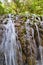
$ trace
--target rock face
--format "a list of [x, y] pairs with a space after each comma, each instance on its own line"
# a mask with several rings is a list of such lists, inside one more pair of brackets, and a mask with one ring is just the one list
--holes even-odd
[[0, 52], [0, 65], [5, 65], [4, 53]]
[[[26, 16], [14, 16], [15, 15], [11, 16], [12, 20], [15, 23], [16, 33], [17, 33], [17, 59], [19, 60], [17, 62], [18, 62], [18, 65], [22, 65], [22, 63], [21, 62], [23, 61], [23, 65], [26, 65], [27, 64], [27, 65], [36, 65], [36, 62], [37, 60], [41, 60], [41, 55], [40, 54], [39, 46], [42, 46], [43, 47], [43, 24], [39, 22], [41, 21], [41, 19], [39, 20], [40, 17], [39, 18], [34, 16], [30, 16], [28, 17], [28, 20]], [[5, 27], [3, 26], [3, 24], [7, 24], [8, 15], [5, 15], [5, 16], [1, 16], [0, 20], [1, 19], [0, 21], [2, 22], [0, 23], [0, 46], [1, 46], [1, 43], [3, 38], [3, 34], [5, 30]], [[4, 59], [4, 53], [3, 52], [0, 52], [0, 65], [5, 65], [4, 61], [6, 60]], [[38, 26], [38, 29], [39, 31], [37, 32], [37, 29], [36, 29], [35, 22], [37, 25]], [[39, 32], [40, 42], [39, 43], [38, 32]], [[21, 53], [23, 54], [20, 56]], [[19, 46], [19, 43], [21, 46]], [[20, 47], [18, 48], [18, 46]], [[21, 49], [21, 47], [23, 48]], [[21, 59], [21, 57], [23, 58]], [[34, 17], [32, 18], [32, 17]], [[22, 52], [21, 51], [22, 50]], [[20, 52], [18, 53], [18, 52]], [[40, 43], [41, 42], [41, 43]], [[23, 59], [23, 60], [22, 60]]]
[[1, 46], [2, 48], [2, 44], [1, 44], [3, 39], [3, 35], [5, 30], [5, 26], [4, 28], [3, 24], [0, 24], [0, 65], [5, 65], [4, 53], [3, 52]]
[[[28, 64], [28, 65], [36, 65], [38, 63], [36, 62], [37, 60], [41, 60], [40, 50], [39, 50], [39, 47], [41, 45], [42, 46], [43, 45], [43, 28], [41, 27], [41, 23], [39, 22], [39, 20], [37, 20], [38, 18], [37, 19], [35, 18], [35, 19], [33, 19], [29, 17], [28, 23], [26, 20], [24, 20], [25, 17], [23, 17], [19, 19], [18, 17], [18, 20], [17, 19], [15, 24], [16, 25], [16, 30], [17, 30], [18, 38], [20, 42], [22, 47], [22, 51], [23, 53], [22, 53], [22, 56], [23, 56], [23, 62], [24, 62], [24, 64]], [[37, 32], [37, 29], [34, 23], [35, 21], [37, 23], [38, 29], [39, 30], [39, 37], [38, 37], [38, 32]], [[27, 26], [25, 26], [25, 22], [27, 23]], [[39, 37], [40, 37], [40, 42], [39, 42]], [[39, 29], [40, 27], [42, 30]], [[42, 35], [42, 36], [41, 35]], [[40, 43], [41, 42], [41, 43]]]

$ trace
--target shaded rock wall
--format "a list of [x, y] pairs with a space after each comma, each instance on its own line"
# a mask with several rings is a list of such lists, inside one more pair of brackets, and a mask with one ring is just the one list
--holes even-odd
[[1, 22], [0, 25], [0, 65], [5, 65], [5, 61], [4, 54], [2, 48], [2, 44], [1, 44], [3, 39], [3, 35], [5, 31], [5, 28]]
[[[17, 16], [13, 15], [11, 17], [13, 22], [15, 23], [16, 32], [18, 36], [18, 38], [17, 38], [21, 45], [22, 48], [22, 58], [23, 58], [23, 65], [28, 64], [28, 65], [36, 65], [36, 60], [37, 60], [42, 58], [40, 58], [40, 54], [38, 49], [39, 45], [42, 45], [43, 46], [43, 24], [42, 24], [42, 21], [43, 21], [42, 17], [38, 17], [38, 16], [28, 16], [28, 18], [30, 20], [30, 23], [29, 24], [27, 23], [27, 26], [30, 26], [30, 30], [28, 31], [28, 28], [27, 31], [28, 31], [28, 33], [30, 33], [30, 38], [31, 40], [29, 41], [29, 36], [27, 35], [27, 33], [26, 33], [26, 27], [25, 27], [25, 23], [27, 21], [27, 16], [21, 16], [21, 15], [17, 15]], [[3, 24], [7, 24], [7, 18], [9, 18], [9, 16], [7, 15], [0, 16], [0, 24], [1, 26], [0, 26], [0, 31], [3, 26], [4, 29]], [[36, 21], [38, 28], [39, 29], [40, 37], [41, 38], [41, 44], [39, 43], [39, 40], [37, 36], [39, 35], [37, 34], [37, 30], [36, 30], [35, 24], [34, 24]], [[0, 57], [3, 61], [0, 61], [0, 63], [2, 62], [2, 64], [0, 64], [1, 65], [3, 64], [4, 65], [3, 61], [6, 60], [1, 58], [4, 58], [4, 56], [1, 56], [2, 54], [5, 55], [3, 53], [1, 54], [0, 52]], [[19, 62], [18, 65], [20, 65], [20, 64], [22, 60], [21, 60], [21, 56], [18, 54], [18, 52], [17, 53], [18, 54], [18, 57], [19, 59], [18, 59], [18, 62]], [[32, 28], [34, 29], [34, 38], [32, 37]], [[0, 38], [0, 45], [1, 45], [1, 41], [3, 37], [1, 36], [2, 38]], [[2, 33], [2, 32], [0, 32], [0, 35], [3, 35], [4, 32]], [[18, 51], [21, 51], [19, 48]], [[32, 46], [30, 47], [30, 43]], [[3, 32], [3, 29], [2, 29]], [[33, 41], [33, 40], [35, 40]], [[32, 52], [32, 54], [31, 53]], [[38, 54], [39, 53], [39, 55]], [[1, 24], [2, 24], [2, 25]], [[38, 57], [39, 56], [39, 57]]]

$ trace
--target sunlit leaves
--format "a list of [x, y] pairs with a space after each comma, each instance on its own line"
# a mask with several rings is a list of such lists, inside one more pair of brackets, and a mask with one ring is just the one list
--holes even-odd
[[21, 0], [23, 1], [17, 0], [13, 0], [13, 1], [9, 3], [6, 1], [5, 4], [0, 3], [0, 14], [12, 13], [17, 14], [26, 14], [26, 12], [30, 13], [35, 14], [43, 15], [43, 0]]
[[4, 11], [4, 6], [0, 1], [0, 14], [6, 13]]

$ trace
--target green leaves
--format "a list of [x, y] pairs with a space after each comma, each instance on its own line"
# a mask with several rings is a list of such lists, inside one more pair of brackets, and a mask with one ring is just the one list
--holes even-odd
[[5, 13], [4, 10], [4, 6], [0, 1], [0, 14], [4, 14]]
[[43, 15], [43, 0], [23, 0], [22, 2], [19, 0], [14, 0], [14, 2], [10, 2], [9, 4], [6, 0], [5, 4], [4, 4], [0, 2], [0, 14], [6, 14], [10, 13], [19, 14], [26, 14], [26, 12], [33, 14]]

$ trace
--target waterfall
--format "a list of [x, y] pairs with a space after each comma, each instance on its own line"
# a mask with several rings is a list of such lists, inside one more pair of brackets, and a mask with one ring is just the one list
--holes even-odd
[[37, 24], [35, 23], [36, 28], [38, 35], [38, 39], [40, 44], [41, 44], [40, 37], [40, 36]]
[[[29, 49], [30, 49], [30, 58], [32, 58], [31, 39], [30, 38], [32, 37], [30, 36], [30, 27], [29, 24], [30, 24], [30, 20], [29, 19], [27, 19], [26, 23], [25, 23], [25, 28], [26, 28], [26, 38], [29, 41]], [[28, 49], [28, 45], [26, 44], [26, 46], [27, 47], [26, 50]], [[26, 59], [26, 64], [27, 64], [27, 59]], [[31, 63], [32, 63], [32, 59], [31, 59]], [[27, 55], [27, 54], [26, 54]], [[28, 58], [28, 57], [27, 58]]]
[[[33, 16], [32, 19], [27, 19], [27, 21], [26, 22], [22, 21], [23, 22], [24, 22], [22, 26], [21, 22], [21, 18], [19, 22], [19, 17], [17, 14], [16, 18], [14, 15], [10, 14], [4, 17], [7, 17], [4, 19], [3, 17], [2, 23], [0, 23], [0, 49], [1, 53], [0, 51], [0, 58], [2, 53], [3, 53], [4, 58], [3, 56], [5, 63], [4, 64], [7, 65], [24, 65], [22, 64], [27, 65], [43, 65], [43, 21], [40, 22], [40, 18], [38, 18], [36, 17], [35, 21], [37, 18], [37, 22], [36, 23], [32, 21], [34, 21], [34, 18]], [[0, 65], [1, 65], [4, 63], [2, 61], [2, 64], [0, 62]], [[23, 56], [22, 54], [23, 51]], [[13, 18], [14, 16], [14, 20]], [[39, 19], [39, 23], [38, 21]], [[20, 36], [19, 34], [20, 32]], [[22, 40], [23, 38], [23, 42]]]
[[37, 24], [35, 23], [36, 28], [37, 32], [37, 42], [36, 42], [38, 45], [37, 49], [38, 53], [38, 57], [39, 59], [38, 60], [38, 64], [36, 65], [43, 65], [42, 60], [42, 49], [40, 37], [39, 30]]
[[[31, 52], [31, 62], [33, 65], [32, 58], [33, 56], [32, 56], [33, 52], [32, 52], [32, 48], [34, 50], [34, 58], [37, 58], [38, 59], [38, 61], [37, 60], [34, 60], [37, 61], [37, 65], [43, 65], [43, 59], [42, 58], [43, 57], [42, 50], [43, 49], [41, 45], [41, 39], [40, 38], [39, 30], [37, 24], [35, 23], [35, 26], [36, 26], [36, 34], [35, 35], [36, 35], [36, 38], [34, 37], [34, 29], [30, 26], [30, 20], [28, 19], [25, 24], [25, 28], [26, 28], [26, 35], [27, 36], [26, 39], [28, 40], [30, 45], [29, 46], [30, 47], [30, 52]], [[35, 39], [37, 39], [35, 40]]]
[[5, 25], [6, 30], [4, 35], [5, 39], [4, 37], [5, 40], [3, 44], [3, 41], [2, 41], [4, 49], [5, 61], [6, 65], [17, 65], [16, 62], [16, 37], [15, 30], [14, 23], [11, 22], [13, 21], [9, 18], [7, 25]]
[[[29, 47], [27, 44], [27, 48], [31, 49], [30, 50], [30, 56], [28, 55], [31, 59], [31, 63], [31, 65], [35, 64], [32, 62], [34, 60], [32, 60], [35, 56], [35, 59], [37, 54], [37, 49], [34, 37], [34, 30], [30, 25], [30, 20], [28, 19], [25, 24], [26, 32], [26, 38], [28, 41]], [[34, 53], [32, 51], [33, 49]], [[34, 56], [31, 55], [35, 54], [34, 55]]]
[[[18, 49], [20, 47], [21, 50], [21, 45], [19, 44], [19, 42], [17, 43], [17, 41], [16, 41], [15, 23], [12, 22], [11, 15], [9, 14], [9, 18], [8, 18], [7, 24], [3, 24], [5, 28], [5, 31], [3, 35], [3, 39], [2, 38], [1, 49], [0, 50], [2, 50], [2, 52], [4, 52], [4, 56], [5, 56], [5, 65], [19, 65], [20, 64], [21, 65], [23, 64], [21, 62], [22, 62], [22, 59], [21, 62], [20, 61], [21, 58], [22, 58], [22, 53], [21, 52], [22, 50], [20, 51]], [[20, 60], [19, 57], [17, 56], [17, 52], [18, 52], [19, 55], [20, 56]], [[17, 63], [19, 58], [19, 64]], [[18, 48], [17, 48], [17, 45], [18, 45]], [[19, 45], [18, 44], [19, 44]], [[17, 51], [18, 50], [18, 51]], [[18, 58], [17, 57], [18, 57]]]

